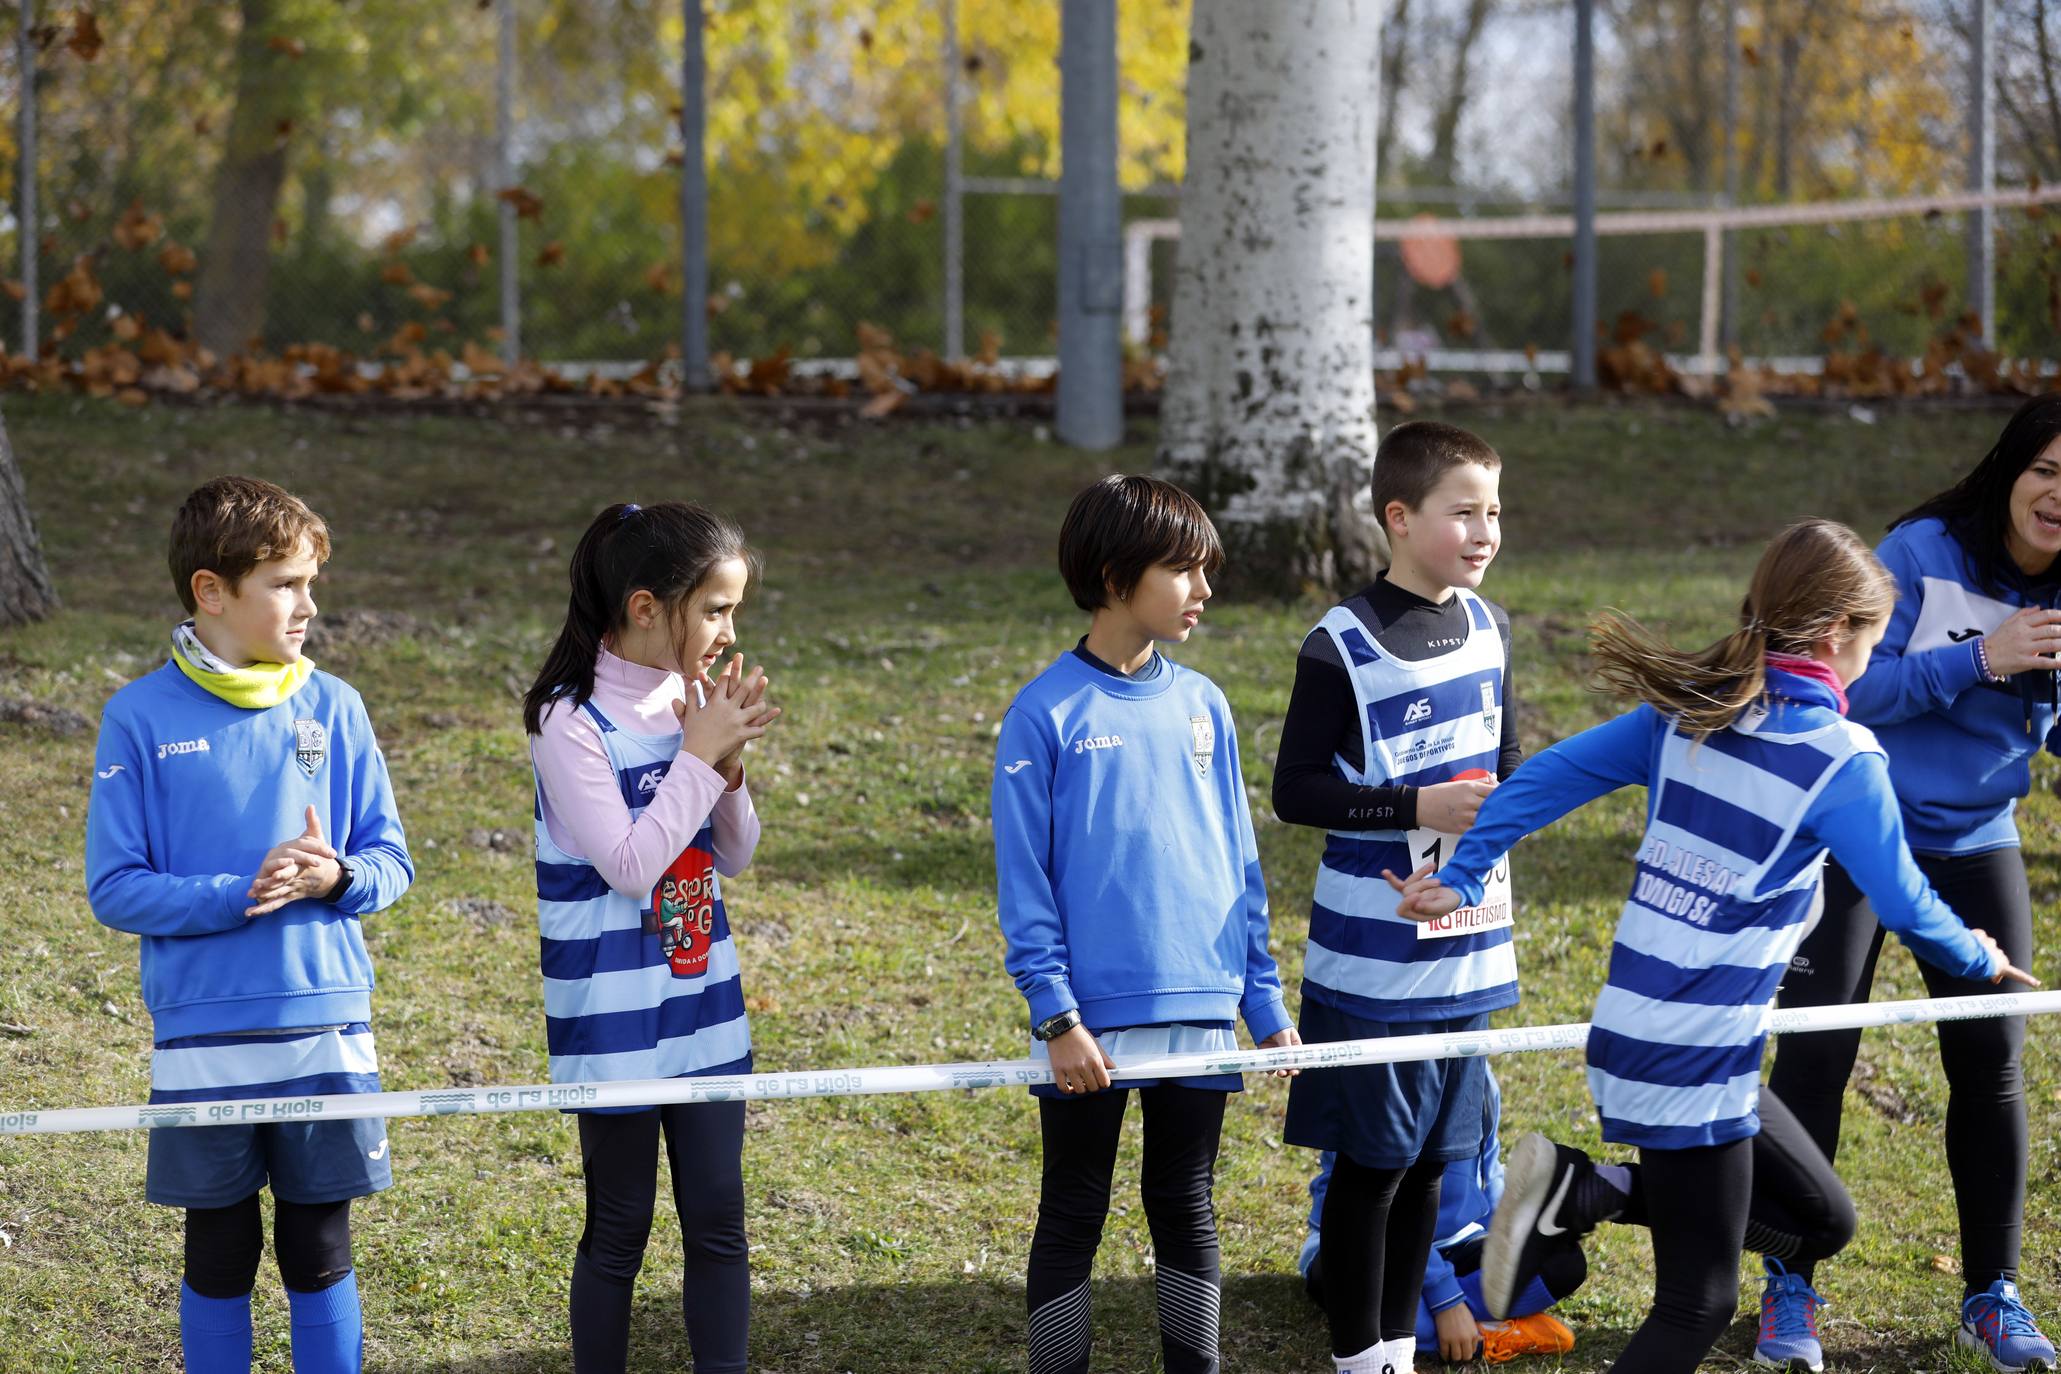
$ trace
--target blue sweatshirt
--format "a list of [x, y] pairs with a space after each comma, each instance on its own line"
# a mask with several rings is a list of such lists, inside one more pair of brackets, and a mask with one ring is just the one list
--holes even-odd
[[[141, 935], [141, 986], [160, 1041], [201, 1034], [348, 1024], [369, 1020], [373, 976], [358, 918], [396, 902], [414, 878], [388, 775], [359, 693], [332, 675], [317, 670], [289, 700], [259, 711], [237, 707], [209, 693], [170, 663], [118, 690], [104, 709], [87, 820], [86, 864], [89, 901], [102, 924]], [[267, 851], [302, 832], [312, 803], [328, 843], [349, 863], [355, 878], [336, 904], [304, 898], [261, 917], [245, 918], [249, 888]]]
[[2056, 712], [2044, 691], [2036, 698], [2029, 732], [2018, 682], [1987, 683], [1976, 658], [1976, 642], [2024, 605], [2051, 605], [2054, 592], [2039, 594], [2006, 588], [1999, 599], [1978, 588], [1964, 548], [1937, 518], [1926, 518], [1894, 528], [1876, 551], [1898, 584], [1899, 600], [1867, 671], [1849, 690], [1850, 716], [1871, 728], [1889, 756], [1889, 775], [1899, 799], [1911, 847], [1922, 853], [1968, 854], [2018, 845], [2014, 805], [2030, 790], [2030, 758], [2043, 742], [2056, 753]]
[[1019, 693], [1001, 723], [992, 795], [1000, 919], [1010, 973], [1028, 1001], [1032, 1025], [1077, 1006], [1091, 1032], [1145, 1024], [1227, 1022], [1241, 1013], [1256, 1043], [1289, 1026], [1276, 966], [1267, 948], [1268, 908], [1228, 703], [1209, 679], [1170, 662], [1147, 680], [1104, 673], [1067, 651]]

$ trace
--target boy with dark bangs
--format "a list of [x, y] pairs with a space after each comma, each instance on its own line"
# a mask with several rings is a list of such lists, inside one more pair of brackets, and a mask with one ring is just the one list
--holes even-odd
[[1118, 1059], [1235, 1050], [1235, 1016], [1263, 1047], [1298, 1043], [1267, 946], [1268, 909], [1229, 707], [1213, 682], [1164, 658], [1157, 644], [1185, 642], [1201, 617], [1223, 555], [1213, 526], [1191, 496], [1156, 478], [1109, 476], [1078, 494], [1062, 527], [1058, 560], [1074, 602], [1091, 616], [1087, 633], [1017, 695], [1001, 726], [991, 802], [1007, 967], [1028, 1002], [1034, 1058], [1050, 1060], [1056, 1083], [1037, 1087], [1043, 1144], [1042, 1194], [1027, 1274], [1030, 1368], [1038, 1374], [1085, 1374], [1090, 1356], [1090, 1273], [1110, 1199], [1111, 1177], [1129, 1090], [1137, 1088], [1144, 1120], [1141, 1192], [1156, 1251], [1155, 1283], [1163, 1360], [1167, 1374], [1213, 1374], [1218, 1368], [1220, 1261], [1211, 1187], [1227, 1094], [1243, 1086], [1237, 1073], [1110, 1084]]

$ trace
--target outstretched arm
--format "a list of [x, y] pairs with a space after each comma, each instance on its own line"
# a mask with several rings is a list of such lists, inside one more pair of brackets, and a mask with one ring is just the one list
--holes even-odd
[[1644, 704], [1633, 711], [1570, 738], [1527, 760], [1490, 795], [1447, 863], [1435, 874], [1422, 870], [1405, 881], [1400, 875], [1388, 874], [1391, 884], [1406, 895], [1398, 913], [1424, 920], [1482, 900], [1484, 878], [1517, 841], [1592, 800], [1624, 786], [1647, 782], [1655, 743], [1668, 727], [1663, 717]]
[[1867, 897], [1882, 926], [1894, 931], [1918, 956], [1955, 976], [1972, 980], [2013, 981], [2037, 986], [2037, 980], [2015, 968], [1987, 934], [1971, 928], [1938, 896], [1910, 856], [1900, 812], [1882, 755], [1867, 753], [1852, 757], [1825, 787], [1804, 818], [1802, 830], [1825, 844]]

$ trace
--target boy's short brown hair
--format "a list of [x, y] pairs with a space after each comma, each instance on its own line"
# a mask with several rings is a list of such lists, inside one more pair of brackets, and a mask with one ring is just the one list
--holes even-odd
[[1418, 510], [1442, 477], [1454, 468], [1471, 463], [1492, 470], [1500, 470], [1501, 458], [1485, 440], [1465, 429], [1435, 421], [1410, 421], [1389, 429], [1377, 448], [1372, 481], [1372, 498], [1375, 515], [1385, 529], [1387, 505], [1399, 501], [1412, 511]]
[[169, 566], [180, 600], [189, 614], [197, 609], [191, 582], [196, 571], [209, 570], [226, 580], [232, 589], [259, 563], [292, 556], [307, 540], [318, 563], [329, 559], [331, 546], [326, 524], [300, 499], [273, 483], [241, 476], [224, 476], [211, 480], [189, 494], [174, 517], [170, 534]]
[[1062, 575], [1077, 606], [1091, 612], [1106, 606], [1111, 592], [1127, 597], [1149, 568], [1161, 562], [1200, 567], [1212, 575], [1222, 566], [1223, 555], [1218, 533], [1201, 505], [1181, 487], [1154, 477], [1114, 474], [1091, 484], [1076, 495], [1063, 521], [1057, 554]]

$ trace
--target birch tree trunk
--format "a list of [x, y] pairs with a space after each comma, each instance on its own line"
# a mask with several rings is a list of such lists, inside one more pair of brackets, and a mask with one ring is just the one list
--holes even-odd
[[3, 419], [0, 419], [0, 628], [45, 618], [58, 607], [58, 596], [48, 574], [26, 492]]
[[1383, 5], [1376, 0], [1195, 0], [1191, 17], [1187, 172], [1183, 190], [1168, 380], [1162, 408], [1160, 469], [1196, 494], [1216, 518], [1239, 585], [1288, 594], [1312, 584], [1332, 590], [1365, 582], [1387, 559], [1369, 491], [1376, 436], [1372, 345], [1376, 118]]

